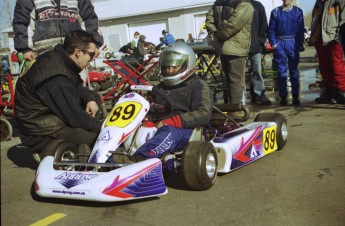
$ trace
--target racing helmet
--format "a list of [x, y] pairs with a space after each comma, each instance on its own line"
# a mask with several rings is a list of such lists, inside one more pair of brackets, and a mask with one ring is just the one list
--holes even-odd
[[[178, 42], [168, 46], [164, 48], [160, 56], [159, 65], [163, 83], [168, 86], [174, 86], [180, 84], [194, 74], [196, 70], [196, 59], [194, 51], [187, 44], [183, 42]], [[167, 73], [167, 67], [182, 67], [173, 73]]]

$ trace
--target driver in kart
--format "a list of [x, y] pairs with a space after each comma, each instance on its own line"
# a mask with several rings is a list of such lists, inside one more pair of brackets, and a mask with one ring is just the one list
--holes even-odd
[[93, 59], [96, 54], [97, 48], [95, 39], [87, 31], [77, 30], [68, 34], [65, 39], [63, 44], [57, 44], [54, 49], [40, 55], [32, 62], [27, 70], [17, 81], [15, 95], [15, 107], [14, 109], [16, 124], [20, 132], [20, 137], [23, 144], [30, 147], [35, 152], [44, 152], [48, 149], [49, 145], [58, 140], [68, 141], [78, 147], [85, 147], [84, 143], [90, 146], [94, 144], [103, 123], [97, 117], [99, 112], [100, 96], [83, 85], [83, 81], [79, 74]]
[[[160, 55], [159, 64], [163, 81], [157, 87], [163, 89], [169, 99], [172, 106], [172, 111], [167, 115], [153, 119], [158, 129], [154, 136], [138, 149], [134, 155], [137, 160], [149, 158], [161, 158], [172, 151], [180, 151], [187, 145], [194, 128], [206, 125], [210, 121], [212, 110], [212, 93], [209, 88], [207, 83], [195, 74], [196, 68], [196, 59], [195, 54], [191, 48], [183, 42], [180, 42], [167, 46]], [[166, 103], [162, 98], [157, 96], [153, 98], [156, 104], [164, 105]]]

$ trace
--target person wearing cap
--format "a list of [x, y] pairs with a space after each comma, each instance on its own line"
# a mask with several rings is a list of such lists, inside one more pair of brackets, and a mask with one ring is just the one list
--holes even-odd
[[292, 4], [292, 0], [282, 0], [284, 4], [272, 10], [271, 13], [268, 30], [268, 38], [271, 45], [274, 49], [274, 54], [273, 61], [277, 68], [277, 79], [280, 99], [281, 97], [280, 105], [285, 106], [288, 104], [287, 99], [288, 95], [287, 84], [287, 74], [289, 73], [290, 77], [292, 100], [292, 104], [296, 106], [300, 105], [299, 94], [300, 90], [300, 86], [298, 66], [300, 58], [299, 52], [303, 49], [304, 39], [304, 19], [302, 10]]
[[[194, 128], [206, 125], [210, 121], [212, 110], [212, 93], [209, 88], [207, 83], [195, 74], [196, 68], [196, 58], [192, 49], [184, 42], [175, 42], [177, 43], [165, 47], [160, 56], [159, 61], [159, 65], [162, 77], [162, 81], [158, 86], [166, 95], [170, 101], [172, 109], [170, 113], [160, 115], [156, 117], [152, 116], [150, 120], [154, 122], [158, 129], [154, 136], [138, 149], [134, 155], [138, 160], [143, 159], [156, 157], [160, 158], [171, 151], [175, 151], [182, 150], [188, 143]], [[166, 100], [159, 96], [152, 96], [153, 102], [159, 105], [166, 105]]]
[[167, 30], [163, 30], [162, 33], [163, 37], [164, 36], [162, 40], [156, 47], [156, 49], [158, 49], [163, 46], [165, 45], [167, 46], [175, 43], [175, 39]]

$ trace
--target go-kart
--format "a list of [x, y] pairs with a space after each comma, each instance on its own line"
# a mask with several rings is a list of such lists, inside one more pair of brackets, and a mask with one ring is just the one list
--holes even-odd
[[[206, 190], [212, 187], [216, 180], [218, 173], [227, 173], [254, 161], [284, 147], [287, 141], [287, 122], [281, 114], [275, 113], [265, 113], [257, 115], [253, 123], [243, 126], [223, 112], [241, 110], [245, 112], [244, 120], [248, 120], [249, 110], [243, 106], [224, 105], [219, 108], [215, 106], [211, 121], [207, 126], [194, 129], [188, 144], [183, 150], [170, 153], [160, 159], [154, 158], [143, 160], [138, 162], [133, 155], [140, 146], [153, 136], [158, 129], [146, 120], [150, 109], [157, 108], [166, 113], [171, 110], [170, 102], [165, 106], [150, 102], [144, 97], [144, 93], [165, 96], [161, 90], [153, 86], [136, 85], [130, 87], [137, 92], [126, 93], [118, 101], [105, 120], [96, 142], [86, 162], [81, 162], [77, 149], [73, 145], [60, 141], [54, 150], [54, 156], [44, 156], [37, 169], [35, 183], [35, 190], [38, 195], [44, 197], [109, 202], [130, 200], [163, 195], [168, 193], [163, 177], [163, 170], [170, 170], [183, 177], [187, 187], [192, 190]], [[117, 160], [125, 158], [123, 162]]]

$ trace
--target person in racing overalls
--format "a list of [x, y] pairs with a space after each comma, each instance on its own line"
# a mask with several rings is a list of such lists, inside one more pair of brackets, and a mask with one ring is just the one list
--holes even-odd
[[[206, 125], [210, 119], [212, 111], [212, 93], [209, 88], [207, 83], [195, 74], [196, 68], [196, 60], [195, 53], [186, 43], [178, 42], [165, 48], [160, 56], [159, 63], [163, 82], [158, 85], [159, 88], [163, 89], [170, 101], [172, 109], [171, 113], [162, 117], [152, 118], [158, 129], [154, 136], [138, 149], [134, 155], [140, 159], [157, 157], [159, 158], [169, 152], [182, 150], [187, 144], [194, 128]], [[156, 104], [164, 105], [167, 102], [162, 99], [162, 97], [153, 97]]]
[[271, 45], [275, 50], [274, 53], [274, 57], [273, 61], [277, 68], [278, 74], [278, 83], [279, 95], [281, 99], [280, 105], [287, 105], [287, 98], [288, 94], [287, 89], [287, 69], [289, 69], [290, 79], [292, 89], [291, 91], [293, 99], [292, 103], [296, 106], [300, 104], [299, 97], [299, 91], [300, 87], [299, 82], [299, 75], [298, 66], [300, 57], [299, 56], [299, 51], [303, 48], [304, 38], [304, 24], [303, 11], [299, 8], [292, 5], [292, 0], [283, 0], [283, 5], [272, 10], [271, 13], [268, 30], [268, 38]]

